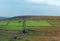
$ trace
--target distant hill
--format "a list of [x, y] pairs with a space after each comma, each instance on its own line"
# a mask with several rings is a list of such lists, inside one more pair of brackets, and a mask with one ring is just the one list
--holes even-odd
[[0, 20], [7, 19], [7, 17], [0, 17]]
[[59, 19], [60, 21], [60, 16], [14, 16], [16, 17], [12, 17], [8, 19], [14, 20], [14, 19], [18, 20], [23, 19], [37, 19], [35, 20], [40, 19]]

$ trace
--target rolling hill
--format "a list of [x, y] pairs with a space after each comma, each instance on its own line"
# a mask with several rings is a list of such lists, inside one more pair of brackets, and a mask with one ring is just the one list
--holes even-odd
[[15, 19], [19, 20], [20, 19], [38, 19], [36, 20], [43, 19], [48, 19], [52, 20], [50, 19], [54, 20], [52, 19], [59, 20], [60, 20], [60, 16], [14, 16], [16, 17], [12, 17], [8, 19]]

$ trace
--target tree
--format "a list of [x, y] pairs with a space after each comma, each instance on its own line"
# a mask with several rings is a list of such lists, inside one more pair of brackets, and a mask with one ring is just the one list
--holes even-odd
[[26, 28], [26, 20], [23, 20], [23, 28], [22, 33], [25, 33], [23, 34], [27, 33]]
[[6, 24], [6, 26], [10, 23], [9, 20]]
[[17, 21], [20, 23], [21, 23], [21, 21]]

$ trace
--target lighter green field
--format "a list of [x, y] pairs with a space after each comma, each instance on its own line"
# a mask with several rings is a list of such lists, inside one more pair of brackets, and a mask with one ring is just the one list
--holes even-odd
[[35, 27], [42, 26], [50, 26], [52, 25], [48, 23], [47, 20], [27, 20], [26, 22], [26, 26], [37, 26]]
[[[6, 30], [22, 30], [23, 27], [23, 20], [0, 21], [0, 29], [6, 29]], [[53, 25], [49, 24], [49, 22], [47, 20], [26, 20], [25, 23], [26, 24], [26, 28], [28, 28], [28, 27], [50, 27]], [[8, 23], [9, 22], [9, 23]], [[8, 23], [8, 24], [7, 23]]]

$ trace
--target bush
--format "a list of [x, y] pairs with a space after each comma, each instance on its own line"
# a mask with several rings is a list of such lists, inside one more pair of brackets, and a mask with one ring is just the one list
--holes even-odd
[[24, 41], [31, 41], [27, 39], [27, 40]]
[[21, 21], [17, 21], [20, 23], [21, 23]]
[[17, 39], [16, 35], [14, 38], [15, 39]]

